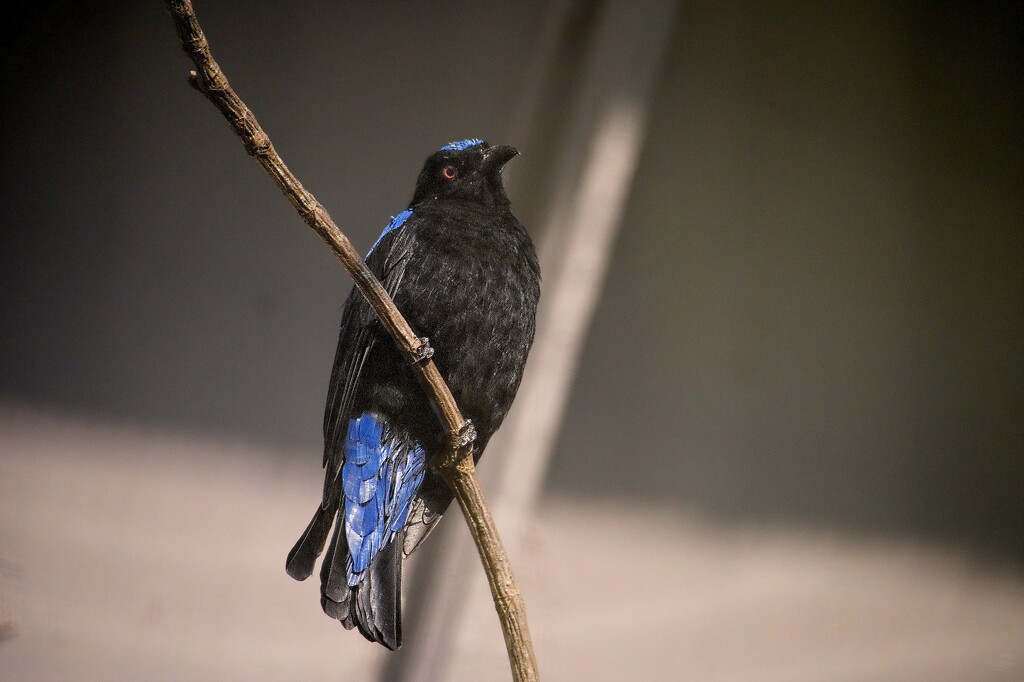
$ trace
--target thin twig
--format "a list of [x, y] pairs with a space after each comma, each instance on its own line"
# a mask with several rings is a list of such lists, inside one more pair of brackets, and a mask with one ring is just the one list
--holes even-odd
[[318, 233], [342, 263], [383, 324], [420, 374], [428, 395], [435, 404], [451, 435], [450, 451], [432, 464], [451, 487], [469, 526], [484, 566], [504, 635], [513, 677], [516, 682], [532, 682], [539, 679], [523, 601], [512, 573], [506, 553], [476, 477], [472, 453], [475, 432], [472, 425], [461, 413], [450, 390], [431, 357], [427, 340], [416, 335], [348, 239], [335, 224], [326, 210], [285, 165], [251, 111], [233, 90], [213, 57], [190, 0], [166, 0], [183, 48], [198, 70], [190, 73], [189, 83], [211, 101], [227, 119], [249, 153], [261, 164], [309, 227]]

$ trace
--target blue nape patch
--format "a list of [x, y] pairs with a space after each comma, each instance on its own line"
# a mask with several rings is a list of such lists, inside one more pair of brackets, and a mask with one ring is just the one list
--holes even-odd
[[412, 209], [405, 209], [405, 210], [394, 216], [387, 226], [385, 228], [367, 253], [367, 258], [385, 236], [392, 231], [401, 227], [412, 214], [413, 213]]
[[476, 138], [472, 138], [451, 142], [442, 147], [437, 151], [461, 151], [475, 146], [479, 146], [485, 144], [484, 140]]
[[349, 552], [346, 568], [348, 586], [356, 586], [377, 555], [406, 525], [414, 496], [422, 483], [425, 472], [425, 453], [418, 444], [400, 441], [387, 431], [382, 420], [369, 412], [349, 421], [345, 444], [345, 462], [342, 469], [342, 479], [344, 495], [344, 525]]

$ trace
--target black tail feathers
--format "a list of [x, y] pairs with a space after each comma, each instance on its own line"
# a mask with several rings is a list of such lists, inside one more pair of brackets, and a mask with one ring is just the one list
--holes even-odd
[[286, 561], [286, 572], [293, 578], [300, 581], [304, 580], [312, 574], [316, 559], [322, 552], [336, 514], [337, 506], [325, 508], [319, 507], [302, 535], [290, 552]]
[[[338, 620], [348, 629], [357, 628], [368, 640], [380, 643], [389, 649], [396, 650], [401, 646], [401, 584], [403, 533], [397, 534], [378, 554], [358, 585], [348, 586], [346, 565], [348, 553], [343, 520], [337, 519], [331, 541], [321, 567], [321, 605], [327, 615]], [[288, 574], [299, 581], [310, 576], [317, 557], [321, 552], [332, 524], [337, 514], [337, 510], [319, 508], [303, 535], [289, 554], [286, 566]]]

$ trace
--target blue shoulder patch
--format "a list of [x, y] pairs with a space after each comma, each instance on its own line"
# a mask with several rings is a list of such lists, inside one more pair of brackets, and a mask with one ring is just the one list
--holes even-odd
[[346, 565], [348, 586], [356, 586], [381, 549], [387, 545], [406, 524], [413, 499], [423, 480], [425, 472], [425, 453], [418, 444], [399, 441], [386, 431], [382, 420], [369, 412], [349, 421], [344, 447], [346, 460], [341, 471], [344, 495], [344, 527], [349, 553]]
[[413, 213], [412, 209], [408, 209], [408, 208], [393, 217], [389, 223], [384, 229], [367, 253], [367, 258], [373, 250], [387, 234], [396, 229], [400, 228]]
[[461, 151], [475, 146], [479, 146], [485, 144], [484, 140], [476, 138], [472, 138], [451, 142], [442, 147], [437, 151]]

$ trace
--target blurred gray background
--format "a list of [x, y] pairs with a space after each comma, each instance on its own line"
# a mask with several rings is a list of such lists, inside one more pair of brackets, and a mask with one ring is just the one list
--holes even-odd
[[[859, 561], [861, 543], [925, 556], [885, 583], [887, 559], [863, 568], [859, 589], [826, 572], [831, 594], [899, 594], [934, 568], [935, 595], [961, 594], [943, 615], [951, 639], [926, 639], [875, 668], [852, 668], [807, 635], [851, 611], [791, 617], [793, 650], [766, 645], [765, 657], [791, 655], [807, 665], [722, 667], [736, 646], [723, 625], [717, 657], [688, 629], [658, 628], [671, 642], [705, 651], [689, 671], [702, 679], [1019, 679], [1024, 663], [1024, 213], [1024, 11], [1019, 3], [723, 3], [687, 2], [679, 9], [655, 87], [646, 137], [608, 274], [551, 464], [534, 538], [539, 560], [521, 570], [542, 586], [544, 557], [557, 569], [591, 510], [615, 523], [635, 512], [652, 545], [678, 546], [691, 563], [704, 543], [728, 537], [729, 556], [787, 557], [802, 566], [835, 560], [792, 549], [795, 536], [810, 547], [851, 546], [842, 561]], [[323, 628], [322, 643], [364, 653], [369, 644], [321, 619], [313, 585], [288, 585], [282, 560], [316, 500], [322, 411], [340, 311], [351, 280], [249, 157], [212, 106], [184, 84], [189, 66], [161, 3], [42, 3], [20, 10], [4, 28], [0, 234], [0, 430], [5, 502], [0, 517], [0, 615], [11, 623], [0, 659], [20, 679], [57, 679], [73, 668], [85, 678], [157, 679], [150, 667], [133, 667], [133, 628], [103, 657], [69, 625], [52, 657], [48, 628], [68, 605], [40, 610], [33, 589], [38, 562], [69, 573], [64, 599], [75, 600], [74, 559], [47, 544], [66, 514], [89, 515], [122, 495], [142, 497], [114, 520], [152, 508], [140, 488], [158, 479], [203, 525], [209, 501], [234, 494], [239, 468], [270, 472], [234, 510], [240, 523], [276, 504], [290, 515], [266, 546], [238, 523], [208, 542], [227, 558], [234, 529], [265, 551], [274, 588], [288, 592], [287, 617]], [[409, 199], [420, 162], [445, 141], [472, 136], [518, 145], [523, 153], [506, 174], [516, 213], [528, 226], [537, 223], [554, 161], [509, 136], [529, 89], [528, 66], [547, 16], [543, 2], [341, 3], [201, 2], [196, 6], [216, 57], [290, 165], [362, 252]], [[276, 665], [247, 652], [215, 669], [205, 648], [180, 672], [188, 641], [155, 664], [170, 679], [223, 679], [304, 669], [285, 653], [286, 631], [273, 639]], [[611, 561], [615, 581], [644, 561], [660, 561], [670, 583], [676, 554], [645, 555], [622, 533], [603, 544], [595, 529], [592, 564]], [[617, 679], [637, 663], [614, 660], [575, 678], [583, 663], [546, 644], [541, 623], [537, 651], [561, 679]], [[880, 620], [912, 633], [917, 606], [890, 603], [879, 619], [855, 607], [850, 633], [874, 630]], [[559, 99], [550, 95], [530, 140], [559, 135]], [[566, 39], [584, 41], [599, 3], [578, 3]], [[570, 613], [575, 602], [538, 586], [538, 613]], [[225, 487], [204, 488], [186, 475], [213, 466], [223, 453]], [[152, 526], [136, 521], [112, 546], [127, 553]], [[163, 474], [128, 476], [149, 460], [184, 476], [172, 487]], [[200, 542], [166, 513], [169, 544]], [[562, 62], [552, 79], [571, 98], [574, 66]], [[745, 605], [752, 631], [765, 631], [765, 604]], [[124, 586], [96, 563], [97, 585], [123, 595]], [[644, 615], [595, 611], [626, 630]], [[753, 545], [730, 535], [748, 528], [772, 529]], [[143, 612], [170, 609], [138, 585]], [[671, 654], [649, 679], [676, 679]], [[86, 481], [96, 471], [117, 471], [118, 483]], [[218, 581], [210, 594], [225, 595], [243, 587]], [[715, 589], [734, 596], [736, 583], [723, 577]], [[955, 637], [970, 630], [982, 651]], [[714, 552], [703, 566], [721, 576]], [[90, 650], [104, 665], [80, 664]], [[999, 603], [999, 615], [972, 607]], [[196, 626], [183, 614], [177, 633]]]

